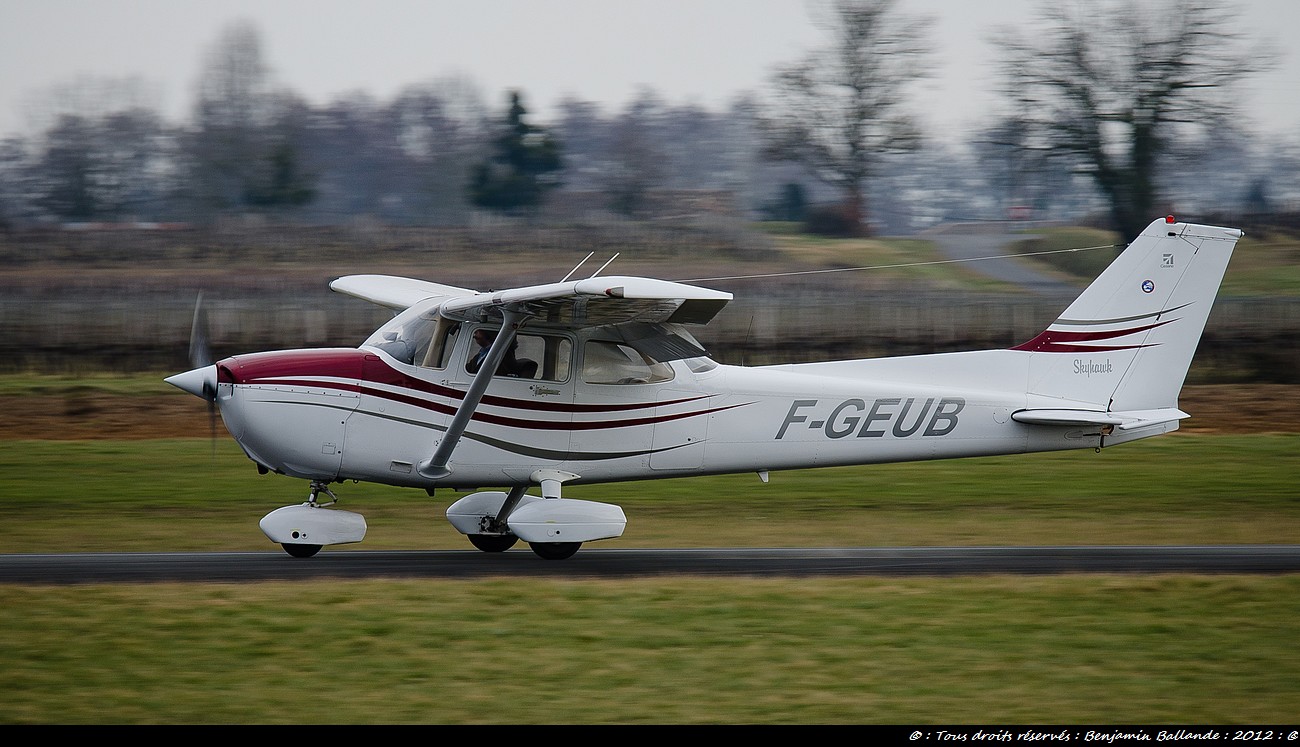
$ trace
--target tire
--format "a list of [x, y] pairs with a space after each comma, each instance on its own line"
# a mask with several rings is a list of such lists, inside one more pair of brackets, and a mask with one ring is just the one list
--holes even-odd
[[283, 543], [282, 548], [291, 556], [298, 558], [308, 558], [314, 556], [322, 549], [322, 545], [305, 544]]
[[530, 543], [531, 550], [540, 557], [547, 560], [561, 560], [570, 558], [578, 551], [582, 543], [578, 542], [563, 542], [559, 543]]
[[483, 552], [494, 553], [498, 553], [506, 551], [515, 545], [518, 540], [516, 536], [509, 534], [501, 535], [479, 534], [471, 534], [467, 536], [472, 545]]

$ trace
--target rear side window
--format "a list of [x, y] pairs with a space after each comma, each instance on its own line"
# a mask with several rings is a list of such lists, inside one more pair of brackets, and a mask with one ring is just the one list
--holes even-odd
[[666, 364], [656, 361], [625, 344], [593, 340], [585, 344], [582, 374], [583, 382], [595, 384], [643, 384], [667, 381], [673, 379], [673, 369]]

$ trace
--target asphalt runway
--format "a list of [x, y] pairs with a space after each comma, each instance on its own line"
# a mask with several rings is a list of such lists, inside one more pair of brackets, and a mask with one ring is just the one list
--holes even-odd
[[670, 575], [774, 577], [841, 576], [939, 576], [997, 574], [1128, 573], [1274, 574], [1300, 572], [1300, 545], [1251, 545], [1239, 546], [932, 547], [873, 548], [621, 549], [584, 549], [568, 560], [544, 561], [525, 547], [494, 555], [473, 550], [419, 551], [389, 551], [325, 550], [313, 558], [297, 559], [280, 552], [0, 554], [0, 583], [34, 584], [263, 581], [272, 580], [394, 578], [470, 578], [499, 576], [578, 578], [631, 578]]

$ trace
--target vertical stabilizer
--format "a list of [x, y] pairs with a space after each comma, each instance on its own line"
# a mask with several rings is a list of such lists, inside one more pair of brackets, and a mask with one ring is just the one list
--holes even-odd
[[1046, 331], [1014, 349], [1033, 353], [1029, 365], [1029, 393], [1036, 407], [1050, 407], [1053, 399], [1087, 403], [1109, 411], [1142, 410], [1174, 407], [1233, 249], [1242, 232], [1236, 229], [1175, 222], [1173, 216], [1151, 223], [1069, 307]]

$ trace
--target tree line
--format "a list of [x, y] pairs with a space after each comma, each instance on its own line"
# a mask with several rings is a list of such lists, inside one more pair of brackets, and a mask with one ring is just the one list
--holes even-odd
[[774, 71], [766, 91], [741, 93], [722, 112], [667, 102], [649, 88], [612, 115], [593, 102], [570, 98], [546, 124], [530, 114], [525, 91], [508, 91], [498, 108], [468, 78], [442, 78], [409, 87], [385, 102], [359, 92], [317, 107], [274, 83], [256, 27], [244, 21], [227, 27], [205, 53], [190, 121], [169, 124], [130, 81], [90, 81], [81, 92], [48, 95], [48, 117], [39, 132], [0, 141], [0, 226], [136, 221], [202, 223], [249, 215], [310, 224], [340, 224], [363, 220], [405, 225], [462, 225], [488, 214], [523, 220], [664, 217], [680, 211], [682, 194], [712, 194], [736, 216], [801, 222], [811, 229], [834, 234], [908, 233], [942, 220], [1097, 216], [1128, 237], [1165, 210], [1205, 214], [1276, 209], [1300, 198], [1298, 143], [1269, 143], [1250, 133], [1238, 104], [1241, 85], [1272, 62], [1272, 54], [1239, 30], [1231, 6], [1204, 0], [1043, 4], [1040, 18], [999, 35], [1001, 107], [959, 142], [927, 134], [915, 118], [918, 84], [933, 72], [934, 53], [928, 18], [903, 12], [897, 0], [832, 0], [817, 8], [824, 45]]

